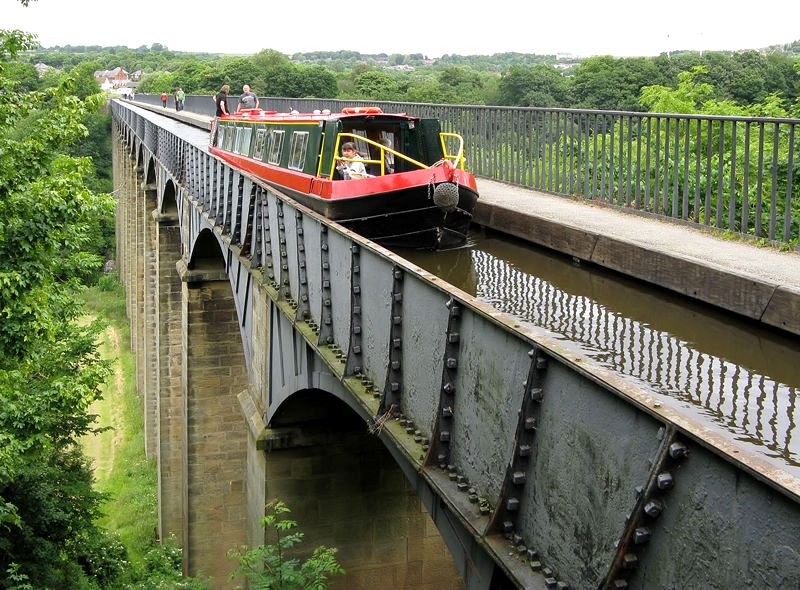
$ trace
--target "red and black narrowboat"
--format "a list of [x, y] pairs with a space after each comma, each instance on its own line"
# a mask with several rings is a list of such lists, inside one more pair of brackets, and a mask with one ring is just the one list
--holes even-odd
[[[465, 243], [471, 218], [478, 196], [475, 178], [464, 169], [463, 139], [456, 134], [442, 132], [438, 120], [382, 112], [378, 107], [352, 107], [333, 114], [328, 111], [278, 113], [273, 111], [247, 110], [220, 117], [214, 121], [210, 138], [210, 152], [264, 180], [311, 209], [384, 246], [424, 249], [443, 249], [461, 246]], [[346, 142], [353, 142], [366, 172], [365, 177], [344, 179], [341, 172], [343, 157], [341, 147]]]

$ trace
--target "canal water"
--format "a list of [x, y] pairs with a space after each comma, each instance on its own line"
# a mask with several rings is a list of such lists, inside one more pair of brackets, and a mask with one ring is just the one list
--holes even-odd
[[760, 447], [760, 451], [794, 468], [800, 467], [800, 436], [796, 431], [800, 413], [800, 343], [798, 339], [775, 332], [748, 321], [591, 265], [578, 265], [570, 258], [491, 231], [474, 230], [469, 247], [444, 252], [397, 251], [405, 258], [498, 309], [553, 333], [556, 337], [568, 340], [597, 362], [627, 376], [649, 390], [693, 404], [704, 415], [734, 434], [736, 438]]

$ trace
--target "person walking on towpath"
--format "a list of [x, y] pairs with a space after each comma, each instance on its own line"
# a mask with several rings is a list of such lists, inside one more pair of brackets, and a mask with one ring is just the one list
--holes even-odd
[[180, 111], [184, 110], [185, 93], [181, 87], [177, 87], [175, 93], [175, 105], [176, 111]]
[[168, 95], [166, 92], [162, 92], [160, 96], [162, 103], [162, 107], [165, 108], [166, 108], [167, 105]]

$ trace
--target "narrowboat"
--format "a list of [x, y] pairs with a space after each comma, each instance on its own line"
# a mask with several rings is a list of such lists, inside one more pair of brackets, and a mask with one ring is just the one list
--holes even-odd
[[[334, 114], [327, 110], [310, 113], [245, 110], [219, 117], [213, 122], [210, 138], [210, 152], [230, 163], [262, 179], [311, 209], [384, 246], [423, 249], [449, 249], [465, 244], [478, 193], [474, 176], [465, 170], [463, 140], [458, 134], [441, 132], [438, 120], [383, 112], [379, 107], [351, 107]], [[353, 144], [357, 153], [343, 154], [342, 145]], [[350, 175], [354, 161], [362, 173]]]

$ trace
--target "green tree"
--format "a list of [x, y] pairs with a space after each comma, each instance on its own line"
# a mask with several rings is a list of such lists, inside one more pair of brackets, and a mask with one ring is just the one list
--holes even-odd
[[402, 91], [400, 86], [396, 79], [389, 73], [379, 70], [372, 69], [364, 72], [358, 75], [354, 80], [354, 88], [361, 99], [374, 100], [398, 100], [401, 96]]
[[267, 505], [267, 514], [262, 520], [262, 524], [274, 541], [246, 552], [232, 552], [239, 561], [239, 565], [232, 574], [232, 579], [243, 574], [248, 581], [248, 587], [252, 590], [326, 590], [330, 577], [345, 573], [335, 556], [337, 549], [321, 546], [316, 548], [307, 559], [302, 560], [298, 545], [304, 540], [304, 534], [295, 530], [298, 523], [283, 516], [291, 511], [283, 502], [274, 501]]
[[501, 78], [499, 84], [499, 96], [501, 104], [513, 106], [562, 107], [569, 104], [569, 86], [566, 78], [556, 69], [548, 65], [540, 64], [532, 66], [523, 66], [513, 65]]
[[92, 430], [93, 417], [87, 412], [109, 370], [94, 350], [98, 327], [79, 322], [82, 313], [75, 294], [103, 261], [93, 250], [92, 230], [114, 211], [111, 196], [93, 194], [83, 183], [90, 166], [88, 160], [65, 155], [68, 146], [86, 137], [85, 116], [102, 105], [104, 98], [96, 94], [82, 99], [74, 95], [76, 79], [67, 75], [58, 86], [34, 92], [19, 92], [6, 78], [7, 64], [22, 50], [34, 47], [36, 38], [18, 31], [0, 31], [0, 154], [0, 294], [0, 512], [0, 588], [27, 583], [36, 588], [80, 588], [94, 574], [92, 567], [109, 547], [105, 534], [93, 524], [100, 498], [91, 488], [91, 473], [77, 449], [76, 440]]

